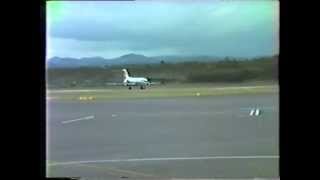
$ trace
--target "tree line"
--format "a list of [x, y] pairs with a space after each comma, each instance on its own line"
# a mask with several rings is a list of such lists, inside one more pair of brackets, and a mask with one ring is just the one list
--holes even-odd
[[131, 75], [136, 76], [149, 77], [153, 81], [164, 83], [177, 82], [187, 83], [202, 82], [236, 82], [253, 81], [257, 80], [261, 81], [266, 80], [278, 80], [278, 56], [273, 56], [271, 57], [264, 57], [245, 60], [229, 59], [230, 58], [216, 62], [201, 62], [195, 61], [175, 63], [166, 62], [165, 59], [158, 64], [143, 64], [119, 65], [100, 67], [63, 68], [47, 69], [47, 84], [49, 88], [83, 87], [96, 86], [105, 86], [111, 82], [122, 82], [123, 79], [121, 69], [125, 68], [128, 69]]

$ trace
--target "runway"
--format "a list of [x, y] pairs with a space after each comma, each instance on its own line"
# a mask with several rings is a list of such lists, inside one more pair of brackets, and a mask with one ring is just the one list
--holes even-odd
[[[48, 100], [47, 132], [48, 152], [48, 176], [53, 177], [70, 176], [75, 177], [79, 176], [89, 178], [162, 178], [166, 179], [177, 178], [279, 178], [278, 168], [279, 156], [279, 126], [278, 93], [273, 93], [262, 94], [214, 96], [129, 99], [115, 99], [103, 101]], [[260, 108], [262, 113], [258, 116], [249, 116], [251, 108]]]

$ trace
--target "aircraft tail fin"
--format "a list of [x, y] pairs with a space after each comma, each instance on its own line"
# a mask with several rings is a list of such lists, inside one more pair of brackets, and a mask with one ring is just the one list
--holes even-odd
[[129, 77], [129, 73], [128, 73], [127, 69], [122, 69], [124, 78], [128, 78]]

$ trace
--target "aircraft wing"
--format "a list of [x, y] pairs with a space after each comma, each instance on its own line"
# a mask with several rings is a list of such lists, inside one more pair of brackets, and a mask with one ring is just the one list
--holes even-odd
[[125, 84], [121, 83], [109, 82], [105, 83], [106, 85], [113, 86], [123, 86]]
[[[111, 86], [124, 86], [124, 84], [122, 83], [112, 82], [109, 82], [105, 83], [106, 85]], [[159, 85], [163, 83], [160, 82], [150, 82], [150, 85]], [[128, 83], [128, 85], [135, 86], [136, 85], [140, 85], [136, 83]]]
[[160, 82], [151, 82], [150, 85], [159, 85], [163, 83]]

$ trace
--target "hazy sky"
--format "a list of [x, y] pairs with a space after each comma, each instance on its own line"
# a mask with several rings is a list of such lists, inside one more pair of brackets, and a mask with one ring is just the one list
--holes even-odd
[[109, 58], [120, 56], [129, 53], [143, 54], [147, 56], [168, 55], [199, 55], [232, 56], [250, 57], [255, 56], [270, 55], [278, 53], [279, 13], [279, 2], [270, 0], [206, 0], [202, 1], [162, 0], [140, 1], [74, 1], [66, 1], [62, 2], [52, 1], [47, 1], [47, 57], [59, 56], [64, 57], [81, 57], [98, 56]]

